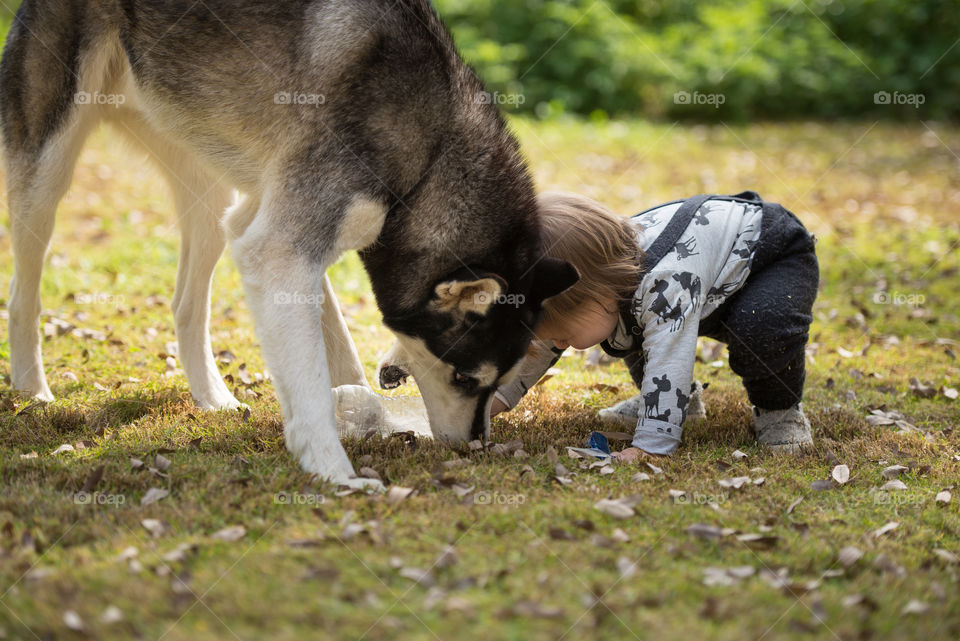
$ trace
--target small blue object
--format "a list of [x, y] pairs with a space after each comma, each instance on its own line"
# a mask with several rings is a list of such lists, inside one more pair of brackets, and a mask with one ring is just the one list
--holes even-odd
[[594, 431], [590, 435], [587, 442], [587, 447], [599, 450], [603, 452], [608, 456], [611, 456], [611, 453], [607, 437], [602, 433]]

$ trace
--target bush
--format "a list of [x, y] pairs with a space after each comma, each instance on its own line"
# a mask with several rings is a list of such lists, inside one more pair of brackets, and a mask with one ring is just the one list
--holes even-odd
[[[450, 27], [465, 58], [475, 66], [503, 107], [549, 116], [569, 112], [604, 118], [608, 115], [641, 115], [654, 118], [722, 120], [860, 117], [897, 118], [956, 118], [960, 113], [960, 15], [954, 0], [713, 0], [445, 0], [434, 0], [437, 9]], [[0, 28], [5, 34], [18, 1], [12, 0], [0, 10]]]
[[[465, 57], [474, 64], [493, 90], [522, 97], [516, 107], [545, 115], [567, 110], [578, 113], [637, 114], [675, 118], [726, 119], [865, 116], [892, 117], [955, 117], [960, 109], [960, 46], [951, 47], [960, 31], [960, 13], [946, 0], [858, 0], [799, 3], [787, 0], [723, 0], [707, 3], [690, 0], [529, 0], [507, 3], [484, 0], [435, 0], [438, 10], [450, 26]], [[909, 104], [876, 104], [874, 93], [923, 94], [920, 111]]]

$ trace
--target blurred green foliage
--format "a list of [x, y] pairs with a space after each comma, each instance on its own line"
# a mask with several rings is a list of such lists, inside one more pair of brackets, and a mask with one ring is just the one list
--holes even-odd
[[[726, 119], [871, 116], [913, 118], [943, 118], [960, 114], [960, 7], [955, 0], [599, 0], [435, 0], [438, 10], [450, 26], [463, 53], [493, 89], [507, 96], [501, 103], [545, 115], [566, 111], [596, 116], [631, 114], [671, 118]], [[876, 104], [874, 93], [889, 92], [893, 104]], [[676, 92], [688, 92], [690, 99], [685, 105], [682, 94], [675, 100]], [[903, 94], [923, 94], [913, 101]], [[919, 108], [907, 103], [923, 101]]]
[[[960, 6], [954, 0], [614, 0], [433, 0], [438, 10], [450, 27], [465, 58], [478, 69], [499, 104], [509, 110], [532, 112], [544, 117], [570, 112], [604, 119], [611, 115], [640, 115], [655, 118], [721, 120], [862, 117], [928, 119], [960, 116]], [[17, 2], [8, 0], [0, 10], [0, 29], [5, 33]], [[889, 93], [890, 101], [874, 96], [878, 92]]]

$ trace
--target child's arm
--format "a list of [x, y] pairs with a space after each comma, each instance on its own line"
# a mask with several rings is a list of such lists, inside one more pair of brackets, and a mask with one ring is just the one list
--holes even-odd
[[648, 311], [641, 314], [643, 333], [643, 350], [646, 356], [641, 389], [644, 403], [634, 436], [633, 445], [647, 452], [657, 454], [672, 454], [679, 446], [683, 423], [687, 414], [690, 397], [697, 343], [699, 318], [694, 305], [688, 303], [679, 323], [675, 320], [664, 320], [658, 315]]
[[[564, 350], [551, 347], [535, 338], [530, 349], [521, 362], [518, 375], [512, 382], [499, 388], [495, 393], [494, 405], [492, 414], [515, 407], [530, 388], [536, 384], [548, 369], [558, 361]], [[499, 409], [497, 406], [498, 402], [503, 405]]]

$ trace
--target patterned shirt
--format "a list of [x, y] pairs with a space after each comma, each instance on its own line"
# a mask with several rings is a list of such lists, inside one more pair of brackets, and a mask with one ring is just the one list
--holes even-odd
[[[615, 331], [607, 340], [610, 348], [643, 354], [644, 369], [642, 389], [644, 411], [638, 420], [633, 445], [651, 453], [672, 454], [678, 446], [689, 400], [700, 323], [742, 287], [750, 272], [750, 266], [761, 231], [762, 207], [755, 204], [713, 198], [703, 204], [676, 244], [641, 280], [632, 300], [632, 309], [641, 335], [635, 337], [621, 318]], [[526, 392], [563, 353], [536, 343], [525, 358], [516, 380], [498, 389], [497, 396], [508, 407], [514, 407]], [[630, 219], [636, 230], [639, 246], [645, 250], [651, 246], [681, 205], [677, 202], [654, 208]]]

